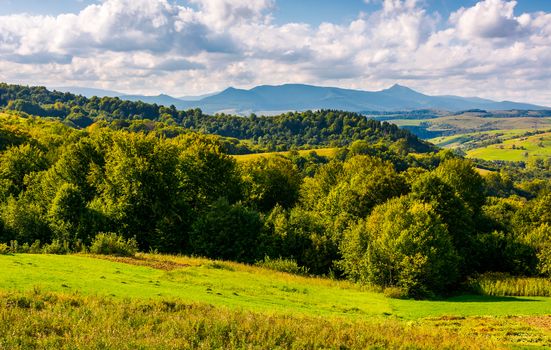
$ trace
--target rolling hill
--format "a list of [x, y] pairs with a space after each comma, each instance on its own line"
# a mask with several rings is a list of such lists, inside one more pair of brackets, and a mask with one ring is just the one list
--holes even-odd
[[[119, 98], [135, 101], [139, 100], [149, 103], [156, 103], [162, 105], [173, 105], [180, 109], [200, 108], [205, 112], [210, 114], [221, 112], [245, 115], [252, 113], [268, 115], [278, 114], [283, 112], [325, 109], [345, 110], [354, 112], [377, 111], [397, 111], [427, 109], [444, 110], [453, 112], [472, 109], [493, 110], [508, 110], [512, 109], [531, 110], [547, 109], [546, 107], [529, 104], [506, 101], [499, 102], [475, 97], [468, 98], [456, 96], [430, 96], [397, 84], [387, 89], [379, 91], [368, 91], [345, 89], [333, 87], [324, 87], [300, 84], [285, 84], [283, 85], [266, 85], [258, 86], [248, 90], [230, 87], [219, 93], [193, 99], [176, 98], [163, 94], [155, 96], [131, 95], [119, 94]], [[65, 90], [77, 93], [83, 89], [76, 89], [72, 91], [67, 87]]]

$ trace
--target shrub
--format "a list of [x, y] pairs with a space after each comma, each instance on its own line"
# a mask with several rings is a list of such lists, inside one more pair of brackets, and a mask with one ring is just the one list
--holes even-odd
[[4, 243], [0, 243], [0, 255], [5, 255], [10, 253], [10, 249], [8, 245]]
[[214, 203], [204, 215], [200, 216], [193, 225], [190, 234], [190, 245], [193, 254], [204, 256], [215, 259], [232, 260], [251, 263], [258, 259], [258, 249], [260, 242], [259, 236], [262, 229], [262, 222], [259, 213], [253, 210], [238, 204], [229, 204], [227, 200], [223, 199]]
[[272, 259], [270, 257], [266, 256], [262, 261], [258, 261], [255, 265], [265, 268], [277, 271], [294, 274], [301, 275], [307, 275], [309, 271], [308, 267], [299, 266], [295, 260], [291, 259], [286, 259], [282, 258]]
[[41, 251], [45, 254], [56, 254], [60, 255], [67, 254], [71, 252], [71, 250], [67, 241], [62, 242], [58, 240], [53, 240], [52, 243], [44, 245]]
[[386, 297], [394, 299], [403, 299], [407, 298], [407, 292], [404, 288], [396, 287], [388, 287], [384, 288], [383, 293]]
[[133, 238], [126, 240], [121, 236], [114, 233], [98, 233], [94, 239], [90, 247], [90, 253], [97, 254], [107, 255], [126, 256], [134, 256], [137, 251], [137, 242], [135, 238]]
[[409, 297], [422, 298], [444, 293], [458, 280], [458, 258], [446, 226], [435, 212], [432, 206], [406, 197], [401, 197], [389, 201], [382, 205], [376, 207], [366, 221], [362, 221], [348, 231], [341, 247], [343, 258], [340, 262], [340, 266], [348, 277], [357, 281], [370, 283], [382, 287], [401, 287]]
[[33, 254], [37, 254], [41, 253], [41, 244], [40, 240], [36, 240], [29, 248], [28, 253]]

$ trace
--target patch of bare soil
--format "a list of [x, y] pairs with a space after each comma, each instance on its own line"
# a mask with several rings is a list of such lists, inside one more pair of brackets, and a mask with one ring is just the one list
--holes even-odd
[[144, 266], [167, 271], [174, 270], [179, 268], [190, 267], [191, 265], [183, 263], [179, 263], [171, 260], [159, 259], [154, 258], [150, 257], [121, 257], [105, 255], [89, 255], [92, 257], [105, 260], [116, 262], [123, 263], [140, 266]]

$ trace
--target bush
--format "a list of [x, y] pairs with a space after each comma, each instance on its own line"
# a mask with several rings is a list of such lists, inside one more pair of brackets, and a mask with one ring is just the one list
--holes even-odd
[[41, 253], [41, 244], [40, 240], [36, 240], [32, 245], [31, 244], [28, 250], [28, 253], [33, 254], [37, 254]]
[[58, 240], [53, 240], [51, 244], [47, 244], [43, 246], [42, 251], [45, 254], [56, 254], [60, 255], [67, 254], [71, 252], [71, 250], [67, 241], [62, 242]]
[[424, 298], [446, 293], [458, 278], [458, 258], [446, 226], [435, 212], [432, 206], [406, 197], [401, 197], [389, 201], [382, 205], [376, 207], [366, 221], [362, 221], [347, 232], [341, 247], [343, 258], [340, 262], [340, 266], [348, 277], [355, 281], [366, 282], [381, 287], [401, 287], [409, 297]]
[[223, 199], [214, 203], [204, 215], [200, 216], [193, 225], [190, 234], [190, 240], [191, 252], [194, 254], [208, 257], [213, 259], [232, 260], [243, 262], [252, 263], [259, 258], [259, 246], [261, 242], [259, 238], [263, 225], [259, 213], [253, 210], [238, 204], [233, 205], [229, 204], [227, 200]]
[[5, 255], [10, 253], [10, 249], [8, 245], [4, 243], [0, 243], [0, 255]]
[[299, 266], [295, 260], [291, 259], [286, 259], [282, 258], [272, 259], [270, 257], [266, 256], [262, 261], [258, 261], [255, 265], [265, 268], [277, 271], [294, 274], [301, 275], [307, 275], [309, 270], [308, 268], [303, 266]]
[[94, 239], [90, 247], [90, 253], [97, 254], [107, 255], [126, 256], [134, 256], [137, 251], [137, 242], [135, 238], [133, 238], [126, 240], [121, 236], [114, 233], [98, 233]]
[[403, 299], [407, 298], [407, 292], [404, 288], [396, 287], [388, 287], [384, 288], [383, 293], [386, 297], [394, 299]]

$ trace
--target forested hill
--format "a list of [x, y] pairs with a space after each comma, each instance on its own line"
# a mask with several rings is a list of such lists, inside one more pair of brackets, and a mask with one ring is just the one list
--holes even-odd
[[178, 110], [173, 106], [168, 107], [107, 97], [96, 97], [88, 98], [78, 95], [48, 90], [44, 87], [30, 87], [0, 83], [0, 107], [42, 117], [51, 117], [63, 120], [67, 124], [77, 127], [86, 127], [99, 120], [120, 121], [122, 126], [132, 120], [142, 119], [165, 122], [170, 125], [181, 126], [192, 130], [250, 141], [268, 150], [285, 150], [296, 147], [303, 148], [322, 146], [345, 146], [356, 140], [364, 140], [372, 142], [391, 142], [401, 141], [408, 150], [419, 152], [433, 151], [433, 147], [408, 131], [400, 129], [395, 125], [368, 119], [361, 114], [341, 111], [327, 110], [286, 113], [278, 116], [268, 117], [251, 116], [247, 118], [220, 114], [214, 116], [204, 115], [200, 109], [193, 109], [185, 111]]

